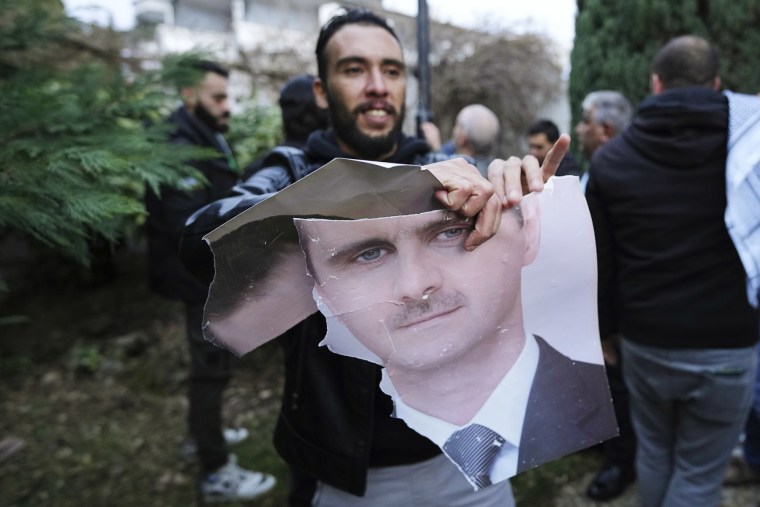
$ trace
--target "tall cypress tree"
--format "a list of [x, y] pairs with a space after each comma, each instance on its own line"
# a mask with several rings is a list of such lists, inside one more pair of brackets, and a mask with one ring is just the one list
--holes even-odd
[[666, 42], [677, 35], [692, 34], [704, 37], [717, 47], [721, 56], [721, 76], [725, 88], [747, 93], [760, 93], [760, 73], [757, 69], [757, 50], [760, 46], [760, 3], [755, 0], [578, 0], [575, 42], [571, 57], [572, 68], [568, 85], [574, 125], [580, 118], [582, 101], [586, 94], [594, 90], [609, 89], [620, 91], [636, 106], [649, 92], [650, 63], [656, 52]]
[[708, 31], [708, 39], [718, 48], [721, 58], [721, 74], [724, 88], [740, 92], [755, 94], [760, 93], [760, 75], [758, 51], [760, 47], [760, 3], [755, 0], [722, 0], [718, 1], [703, 1], [704, 6], [702, 11]]

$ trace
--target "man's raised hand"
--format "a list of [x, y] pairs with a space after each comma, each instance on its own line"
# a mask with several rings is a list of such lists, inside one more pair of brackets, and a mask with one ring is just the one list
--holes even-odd
[[566, 134], [562, 134], [548, 153], [545, 158], [543, 165], [539, 166], [538, 161], [533, 155], [527, 155], [521, 159], [517, 157], [511, 157], [506, 160], [498, 159], [491, 162], [488, 169], [488, 179], [493, 185], [497, 196], [504, 207], [509, 207], [517, 205], [525, 194], [535, 191], [541, 191], [545, 182], [556, 173], [557, 169], [568, 150], [571, 138]]
[[428, 165], [423, 168], [430, 171], [443, 185], [446, 189], [436, 192], [436, 197], [449, 209], [460, 213], [465, 216], [472, 217], [477, 215], [475, 227], [468, 237], [464, 245], [467, 250], [472, 250], [494, 235], [498, 230], [501, 218], [501, 204], [494, 192], [494, 187], [489, 181], [482, 177], [475, 167], [461, 158], [456, 158]]

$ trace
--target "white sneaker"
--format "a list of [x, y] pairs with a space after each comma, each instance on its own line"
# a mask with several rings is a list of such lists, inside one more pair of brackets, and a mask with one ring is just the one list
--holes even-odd
[[225, 428], [223, 431], [223, 435], [225, 440], [228, 445], [235, 445], [243, 441], [248, 438], [249, 434], [248, 430], [245, 428]]
[[234, 455], [230, 455], [230, 459], [227, 464], [216, 471], [206, 476], [202, 481], [200, 487], [204, 502], [212, 503], [245, 500], [252, 500], [270, 491], [276, 485], [276, 480], [272, 475], [244, 469], [237, 465]]

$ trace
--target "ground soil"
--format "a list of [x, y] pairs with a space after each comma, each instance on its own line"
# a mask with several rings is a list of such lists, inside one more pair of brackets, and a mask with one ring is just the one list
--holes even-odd
[[[0, 300], [0, 507], [45, 506], [67, 507], [94, 506], [196, 506], [194, 487], [196, 464], [182, 460], [178, 451], [185, 436], [185, 372], [187, 365], [184, 342], [182, 305], [156, 297], [147, 290], [143, 250], [133, 246], [117, 252], [91, 272], [47, 255], [22, 256], [14, 261], [14, 274], [9, 274], [7, 259], [3, 275], [10, 288]], [[281, 392], [282, 360], [277, 344], [269, 343], [240, 360], [225, 400], [225, 416], [229, 426], [246, 426], [253, 436], [234, 449], [243, 465], [268, 471], [278, 476], [278, 488], [268, 496], [247, 506], [285, 506], [288, 471], [271, 446], [271, 436]], [[594, 506], [582, 493], [600, 462], [599, 453], [591, 450], [548, 464], [512, 480], [519, 506]], [[725, 490], [724, 507], [754, 507], [760, 498], [760, 487]], [[621, 507], [635, 506], [633, 490], [609, 506]]]

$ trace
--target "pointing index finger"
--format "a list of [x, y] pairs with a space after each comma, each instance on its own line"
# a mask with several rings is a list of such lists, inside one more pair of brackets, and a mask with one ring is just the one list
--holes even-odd
[[544, 181], [548, 180], [548, 178], [556, 174], [557, 169], [562, 161], [569, 148], [570, 140], [570, 136], [567, 134], [562, 134], [555, 143], [551, 150], [547, 154], [541, 168], [542, 170]]

